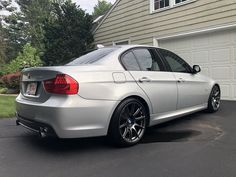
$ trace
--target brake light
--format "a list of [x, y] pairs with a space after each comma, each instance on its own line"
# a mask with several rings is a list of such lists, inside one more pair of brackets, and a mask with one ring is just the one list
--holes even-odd
[[57, 74], [55, 78], [48, 80], [47, 80], [43, 82], [45, 90], [50, 93], [59, 94], [64, 94], [68, 95], [77, 94], [78, 92], [79, 86], [76, 80], [71, 77], [71, 76], [64, 74]]

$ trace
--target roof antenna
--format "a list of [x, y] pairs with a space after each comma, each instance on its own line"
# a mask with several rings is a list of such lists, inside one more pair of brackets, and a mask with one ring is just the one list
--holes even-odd
[[101, 44], [97, 44], [97, 48], [100, 49], [100, 48], [104, 48], [105, 46]]

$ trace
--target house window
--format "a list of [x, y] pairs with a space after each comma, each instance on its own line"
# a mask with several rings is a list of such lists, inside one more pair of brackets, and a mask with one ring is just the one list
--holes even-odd
[[185, 1], [187, 0], [175, 0], [176, 5], [177, 4]]
[[169, 2], [171, 0], [154, 0], [154, 8], [155, 10], [167, 7], [170, 5]]
[[183, 3], [184, 4], [196, 1], [194, 0], [150, 0], [151, 4], [151, 11], [160, 10], [161, 10], [165, 8], [171, 8], [175, 6], [175, 5], [179, 5]]
[[121, 41], [117, 41], [113, 42], [113, 46], [118, 45], [129, 45], [130, 44], [130, 40], [125, 40]]

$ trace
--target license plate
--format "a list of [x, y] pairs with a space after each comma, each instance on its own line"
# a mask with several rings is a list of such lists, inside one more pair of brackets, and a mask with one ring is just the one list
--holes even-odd
[[26, 94], [31, 95], [36, 95], [37, 87], [37, 83], [35, 82], [31, 82], [33, 83], [29, 83], [27, 86]]

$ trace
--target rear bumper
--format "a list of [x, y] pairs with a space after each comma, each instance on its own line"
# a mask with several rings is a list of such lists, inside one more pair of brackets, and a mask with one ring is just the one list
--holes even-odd
[[78, 95], [72, 95], [68, 96], [56, 95], [50, 97], [47, 101], [43, 103], [39, 103], [27, 100], [20, 94], [16, 99], [16, 104], [17, 122], [27, 128], [39, 133], [41, 128], [46, 127], [52, 132], [56, 134], [60, 138], [77, 138], [84, 137], [103, 136], [107, 134], [110, 119], [114, 110], [118, 104], [118, 101], [98, 100], [87, 100], [82, 98]]
[[55, 132], [51, 126], [38, 122], [30, 120], [27, 119], [22, 117], [16, 113], [16, 119], [17, 117], [16, 124], [19, 125], [20, 125], [38, 134], [39, 134], [39, 136], [43, 137], [50, 136], [54, 136], [54, 137], [56, 136]]

